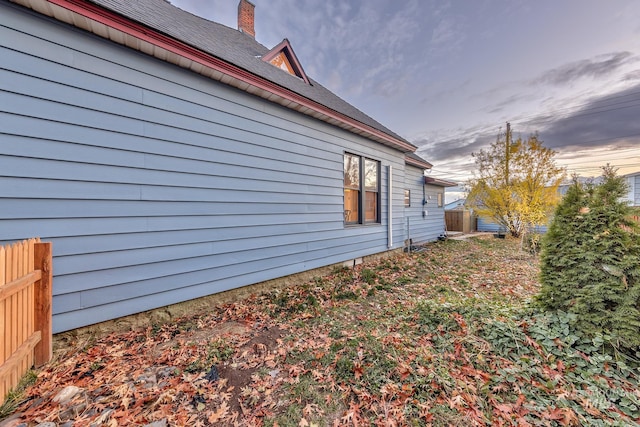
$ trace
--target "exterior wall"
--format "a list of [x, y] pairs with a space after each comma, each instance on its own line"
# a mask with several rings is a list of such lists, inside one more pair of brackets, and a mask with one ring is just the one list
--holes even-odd
[[445, 205], [445, 211], [448, 210], [458, 210], [465, 209], [464, 204], [466, 201], [466, 199], [459, 199], [457, 200], [452, 202]]
[[[400, 152], [192, 73], [5, 3], [0, 3], [0, 206], [0, 242], [37, 236], [54, 244], [54, 333], [388, 250], [387, 167], [393, 170], [393, 248], [403, 243], [403, 211], [404, 155]], [[381, 161], [381, 224], [355, 227], [343, 226], [343, 153], [347, 151]]]
[[505, 232], [504, 228], [492, 221], [481, 217], [477, 217], [477, 231], [482, 232], [491, 232], [496, 233], [499, 231]]
[[[480, 218], [482, 217], [477, 217], [477, 232], [490, 232], [494, 233], [501, 232], [506, 232], [505, 228], [488, 219]], [[536, 226], [533, 230], [537, 233], [546, 233], [548, 228], [545, 224], [541, 226]]]
[[[424, 174], [422, 169], [406, 165], [405, 188], [410, 190], [410, 207], [404, 207], [404, 239], [411, 239], [414, 244], [434, 241], [445, 232], [444, 217], [444, 207], [437, 207], [438, 192], [442, 194], [442, 200], [444, 200], [444, 188], [430, 185], [424, 185]], [[426, 204], [422, 205], [425, 200]], [[422, 212], [426, 212], [425, 216]]]
[[629, 193], [627, 198], [632, 206], [640, 206], [640, 174], [635, 175], [631, 175], [626, 178], [629, 189]]

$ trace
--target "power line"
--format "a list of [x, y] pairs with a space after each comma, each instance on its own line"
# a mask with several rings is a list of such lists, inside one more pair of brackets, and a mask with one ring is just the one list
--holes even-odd
[[640, 133], [635, 133], [633, 134], [625, 135], [621, 136], [613, 137], [606, 138], [593, 140], [581, 141], [583, 144], [595, 142], [603, 142], [612, 141], [620, 139], [638, 136], [640, 136]]
[[[455, 180], [464, 181], [468, 180], [472, 175], [472, 170], [470, 173], [460, 172], [449, 172], [445, 170], [432, 168], [429, 176], [432, 176], [442, 178], [447, 178]], [[564, 165], [569, 172], [576, 172], [580, 171], [584, 172], [592, 170], [600, 170], [603, 166], [588, 166], [584, 163], [580, 163], [576, 164], [572, 164]], [[640, 163], [631, 163], [615, 164], [616, 161], [628, 160], [628, 156], [624, 158], [610, 159], [604, 159], [606, 163], [610, 164], [616, 168], [640, 167]]]
[[[581, 113], [577, 113], [570, 116], [572, 118], [592, 115], [595, 114], [601, 114], [607, 112], [620, 110], [629, 108], [640, 107], [640, 104], [636, 104], [632, 105], [604, 110], [596, 111]], [[559, 119], [552, 119], [551, 118], [544, 120], [539, 120], [538, 123], [544, 123], [556, 121]], [[524, 120], [520, 118], [517, 122], [522, 123], [520, 124], [525, 124]], [[531, 116], [529, 117], [535, 118], [535, 116]]]
[[[584, 103], [584, 104], [572, 107], [567, 107], [561, 108], [554, 110], [554, 113], [565, 112], [580, 111], [580, 114], [589, 112], [592, 110], [597, 110], [623, 104], [640, 101], [640, 98], [634, 99], [611, 103], [596, 106], [586, 107], [590, 104]], [[534, 118], [538, 115], [531, 114], [518, 120], [521, 120], [529, 118]], [[631, 108], [640, 104], [625, 106]], [[604, 112], [609, 110], [603, 110]], [[628, 96], [627, 94], [623, 96]]]
[[[451, 173], [445, 169], [437, 168], [432, 168], [431, 171], [442, 174], [443, 173], [449, 173], [452, 175], [462, 175], [466, 173], [462, 172], [455, 172]], [[628, 155], [624, 157], [604, 159], [605, 161], [612, 162], [628, 160], [630, 158]], [[640, 167], [640, 163], [630, 163], [626, 164], [617, 165], [620, 167], [627, 167], [636, 166]], [[454, 164], [450, 167], [460, 167], [466, 165], [458, 165]], [[586, 163], [577, 163], [578, 167], [582, 167], [578, 165], [584, 164], [586, 168]], [[631, 158], [638, 157], [640, 158], [640, 154], [635, 156], [631, 156]], [[598, 161], [597, 159], [593, 161]], [[559, 160], [562, 161], [562, 159]]]
[[[579, 111], [572, 117], [588, 114], [611, 111], [612, 110], [605, 110], [590, 112], [590, 110], [596, 110], [626, 103], [640, 101], [640, 98], [612, 103], [607, 103], [603, 105], [590, 107], [588, 106], [594, 102], [587, 102], [571, 107], [565, 107], [554, 110], [555, 114], [565, 112]], [[640, 95], [640, 91], [635, 91], [626, 94], [609, 96], [607, 100], [622, 98], [634, 95]], [[540, 116], [540, 114], [531, 114], [515, 120], [516, 123], [522, 124], [525, 120], [534, 119]], [[640, 104], [633, 105], [627, 106], [620, 108], [630, 108], [640, 106]], [[553, 120], [552, 118], [547, 120], [541, 120], [542, 123]]]

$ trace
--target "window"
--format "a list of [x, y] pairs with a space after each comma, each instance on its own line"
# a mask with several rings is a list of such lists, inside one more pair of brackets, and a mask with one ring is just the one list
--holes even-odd
[[437, 207], [442, 207], [443, 205], [443, 193], [437, 193]]
[[410, 207], [410, 191], [409, 189], [405, 189], [404, 192], [404, 206], [406, 207]]
[[380, 181], [379, 177], [380, 173], [380, 162], [351, 154], [344, 154], [344, 221], [348, 224], [380, 223]]
[[289, 73], [289, 74], [296, 75], [290, 63], [283, 52], [281, 52], [272, 59], [269, 62], [273, 65]]

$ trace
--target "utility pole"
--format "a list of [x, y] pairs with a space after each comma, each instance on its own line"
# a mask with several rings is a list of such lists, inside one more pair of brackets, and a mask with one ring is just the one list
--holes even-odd
[[510, 148], [510, 124], [508, 121], [506, 124], [506, 130], [505, 145], [506, 143], [505, 152], [505, 182], [508, 187], [509, 183], [509, 170]]

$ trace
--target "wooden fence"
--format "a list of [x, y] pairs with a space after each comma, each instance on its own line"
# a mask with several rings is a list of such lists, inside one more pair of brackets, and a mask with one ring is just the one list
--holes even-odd
[[52, 280], [52, 258], [51, 243], [42, 243], [37, 239], [31, 239], [22, 242], [0, 247], [0, 334], [0, 402], [4, 400], [8, 392], [18, 384], [22, 376], [34, 365], [39, 366], [49, 361], [52, 356], [52, 326], [51, 322]]
[[472, 220], [471, 212], [468, 210], [450, 210], [445, 212], [445, 219], [446, 227], [447, 231], [456, 231], [460, 232], [469, 233], [475, 230], [474, 222]]

